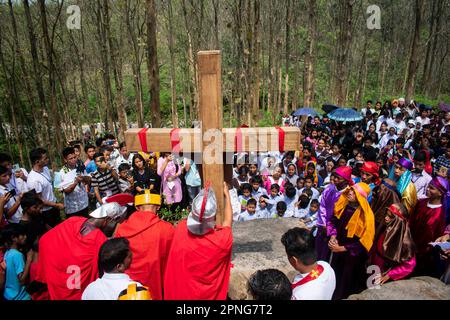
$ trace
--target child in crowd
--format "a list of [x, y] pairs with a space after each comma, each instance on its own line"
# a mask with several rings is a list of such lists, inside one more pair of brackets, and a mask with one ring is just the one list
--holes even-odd
[[271, 216], [276, 215], [276, 206], [278, 202], [283, 200], [283, 198], [280, 194], [280, 186], [276, 184], [273, 184], [270, 189], [270, 193], [269, 197], [266, 201], [267, 205], [267, 207], [271, 215]]
[[267, 203], [266, 201], [270, 198], [266, 195], [261, 195], [263, 196], [260, 196], [258, 205], [256, 210], [258, 215], [263, 218], [269, 218], [270, 216], [270, 212], [267, 207]]
[[318, 199], [314, 199], [310, 201], [308, 213], [304, 216], [301, 219], [309, 230], [313, 230], [311, 229], [316, 226], [319, 207], [320, 205]]
[[123, 163], [118, 166], [119, 180], [118, 179], [119, 184], [119, 188], [121, 193], [128, 193], [133, 194], [134, 188], [134, 180], [131, 174], [130, 173], [131, 166], [127, 163]]
[[1, 238], [5, 245], [7, 250], [4, 256], [4, 260], [6, 265], [6, 271], [4, 293], [4, 298], [7, 300], [31, 300], [31, 296], [26, 291], [25, 283], [27, 282], [29, 275], [30, 268], [33, 256], [33, 250], [28, 251], [26, 258], [26, 260], [23, 255], [19, 250], [26, 244], [26, 233], [23, 227], [18, 224], [9, 224], [1, 231]]
[[265, 180], [264, 186], [269, 194], [270, 191], [273, 184], [275, 184], [279, 186], [281, 193], [284, 193], [284, 186], [286, 181], [281, 177], [282, 175], [282, 170], [281, 166], [277, 166], [274, 170], [272, 176], [268, 176], [266, 182]]
[[293, 217], [295, 213], [295, 204], [297, 200], [297, 195], [296, 188], [292, 185], [289, 182], [286, 187], [283, 201], [286, 203], [287, 207], [286, 214], [285, 212], [285, 217]]
[[246, 211], [242, 212], [240, 215], [238, 220], [241, 221], [248, 221], [256, 219], [265, 218], [265, 217], [260, 215], [256, 210], [257, 203], [255, 199], [252, 198], [247, 201], [247, 207]]
[[250, 183], [252, 186], [251, 196], [255, 199], [259, 199], [261, 195], [267, 195], [267, 191], [262, 186], [261, 188], [262, 181], [261, 176], [257, 175], [259, 176], [255, 176], [250, 179]]
[[311, 200], [313, 194], [310, 188], [305, 188], [303, 192], [299, 195], [299, 200], [296, 204], [295, 212], [294, 216], [299, 218], [303, 218], [304, 217], [308, 214]]
[[287, 165], [287, 174], [283, 175], [283, 177], [286, 182], [290, 182], [293, 185], [295, 185], [299, 177], [298, 176], [296, 173], [297, 172], [297, 168], [295, 164], [291, 163]]
[[287, 206], [285, 202], [283, 201], [279, 201], [276, 205], [276, 215], [273, 217], [276, 218], [281, 217], [279, 218], [285, 217], [285, 216], [287, 210]]
[[248, 183], [244, 183], [246, 184], [241, 185], [241, 193], [242, 193], [238, 198], [241, 205], [241, 213], [247, 210], [247, 204], [248, 200], [252, 199], [251, 193], [252, 189], [252, 186]]

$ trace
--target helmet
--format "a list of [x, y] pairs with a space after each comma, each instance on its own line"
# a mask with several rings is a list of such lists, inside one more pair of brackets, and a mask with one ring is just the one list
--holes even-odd
[[137, 287], [137, 283], [132, 283], [130, 284], [129, 284], [127, 289], [123, 290], [119, 295], [118, 300], [152, 300], [151, 294], [150, 293], [147, 287], [143, 286]]
[[160, 206], [161, 204], [161, 198], [160, 194], [158, 194], [150, 193], [150, 190], [144, 190], [144, 193], [135, 196], [135, 206], [148, 205], [156, 205]]

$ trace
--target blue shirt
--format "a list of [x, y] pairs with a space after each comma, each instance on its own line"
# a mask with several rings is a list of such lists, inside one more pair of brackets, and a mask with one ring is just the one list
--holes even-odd
[[25, 290], [25, 286], [21, 284], [19, 280], [18, 275], [24, 272], [25, 265], [24, 256], [17, 249], [11, 249], [6, 251], [4, 258], [6, 265], [6, 274], [4, 294], [4, 298], [7, 300], [31, 300], [30, 296]]
[[86, 167], [86, 173], [89, 174], [90, 174], [96, 171], [97, 169], [97, 167], [94, 160], [91, 160], [87, 166]]

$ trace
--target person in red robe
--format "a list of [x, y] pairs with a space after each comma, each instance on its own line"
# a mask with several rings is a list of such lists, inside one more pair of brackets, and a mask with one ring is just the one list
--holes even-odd
[[161, 198], [159, 194], [151, 194], [147, 189], [144, 194], [137, 195], [135, 198], [135, 205], [137, 209], [128, 219], [119, 225], [115, 233], [115, 237], [125, 237], [130, 243], [130, 247], [133, 254], [133, 258], [130, 267], [126, 271], [130, 278], [149, 288], [150, 293], [153, 300], [162, 300], [163, 296], [163, 286], [164, 272], [174, 233], [174, 226], [168, 222], [161, 220], [156, 214], [161, 204]]
[[434, 241], [444, 233], [446, 227], [445, 220], [445, 204], [447, 200], [447, 195], [449, 191], [449, 184], [447, 180], [441, 177], [436, 177], [429, 183], [426, 194], [428, 198], [419, 201], [411, 218], [410, 223], [411, 234], [417, 247], [417, 264], [414, 273], [415, 276], [426, 275], [438, 277], [437, 264], [432, 247], [428, 244]]
[[217, 208], [215, 193], [208, 185], [198, 195], [193, 201], [192, 210], [187, 220], [181, 221], [176, 228], [173, 243], [169, 255], [164, 282], [164, 300], [225, 300], [227, 296], [230, 275], [231, 261], [231, 254], [233, 238], [232, 231], [232, 212], [228, 186], [224, 182], [225, 210], [222, 226], [216, 225], [215, 220]]
[[72, 217], [52, 229], [42, 236], [39, 241], [39, 258], [35, 280], [47, 285], [50, 300], [81, 300], [81, 296], [85, 288], [92, 282], [98, 278], [98, 253], [101, 246], [107, 239], [108, 230], [114, 229], [116, 225], [124, 216], [127, 208], [122, 207], [117, 203], [107, 203], [91, 213], [90, 218]]

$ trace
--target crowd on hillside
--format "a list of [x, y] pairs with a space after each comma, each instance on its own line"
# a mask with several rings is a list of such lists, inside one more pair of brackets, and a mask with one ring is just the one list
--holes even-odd
[[[255, 299], [344, 299], [367, 288], [368, 266], [376, 266], [380, 272], [377, 284], [423, 275], [439, 278], [449, 284], [450, 192], [450, 112], [412, 102], [408, 104], [401, 98], [383, 103], [369, 101], [361, 111], [363, 121], [337, 122], [324, 115], [303, 119], [286, 115], [282, 124], [301, 128], [302, 140], [296, 151], [236, 154], [231, 185], [214, 191], [203, 183], [196, 163], [187, 157], [170, 153], [132, 153], [112, 135], [72, 144], [62, 150], [64, 165], [59, 171], [51, 172], [46, 149], [33, 149], [29, 155], [32, 166], [29, 171], [15, 164], [7, 153], [0, 153], [0, 227], [2, 239], [0, 289], [5, 300], [83, 299], [108, 299], [129, 298], [131, 284], [147, 288], [152, 299], [226, 299], [231, 262], [232, 224], [257, 219], [298, 219], [298, 228], [287, 230], [282, 239], [289, 262], [299, 273], [292, 280], [276, 269], [256, 270], [248, 282], [248, 290]], [[157, 212], [161, 206], [186, 209], [190, 215], [175, 227], [159, 218]], [[225, 219], [221, 226], [215, 225], [215, 199], [223, 194], [226, 198]], [[80, 269], [82, 279], [70, 286], [66, 285], [71, 274], [66, 268], [73, 265]]]

